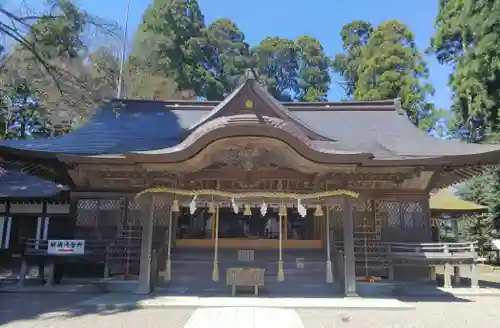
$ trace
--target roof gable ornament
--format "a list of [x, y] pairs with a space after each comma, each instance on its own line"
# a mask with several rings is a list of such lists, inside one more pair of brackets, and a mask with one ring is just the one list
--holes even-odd
[[291, 124], [297, 129], [301, 130], [312, 139], [326, 141], [331, 140], [318, 133], [308, 126], [292, 113], [280, 102], [269, 93], [264, 83], [258, 79], [258, 72], [256, 68], [248, 68], [245, 72], [243, 83], [238, 86], [234, 91], [215, 107], [208, 114], [195, 124], [188, 129], [189, 133], [208, 122], [223, 117], [229, 117], [237, 115], [243, 115], [242, 110], [247, 111], [247, 114], [251, 114], [259, 117], [261, 122], [263, 117], [275, 117]]
[[402, 105], [401, 98], [398, 98], [394, 99], [394, 105], [395, 111], [399, 114], [406, 114], [406, 112], [403, 108]]
[[245, 72], [245, 79], [249, 79], [258, 80], [258, 69], [254, 68], [247, 68]]
[[266, 87], [266, 83], [265, 79], [261, 78], [260, 77], [259, 70], [256, 68], [247, 68], [245, 71], [244, 79], [243, 83], [244, 83], [249, 80], [253, 80], [257, 82], [259, 84], [264, 87]]

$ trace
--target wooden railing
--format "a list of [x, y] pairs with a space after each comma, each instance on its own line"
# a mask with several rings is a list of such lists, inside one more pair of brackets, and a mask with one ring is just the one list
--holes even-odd
[[[383, 257], [390, 257], [395, 255], [412, 257], [415, 256], [420, 256], [424, 254], [432, 255], [436, 256], [440, 254], [444, 256], [465, 255], [476, 256], [477, 242], [450, 243], [414, 243], [388, 242], [368, 241], [365, 245], [356, 244], [354, 247], [354, 252], [356, 257], [365, 255]], [[343, 249], [343, 242], [335, 242], [334, 245], [339, 250]]]
[[405, 252], [414, 253], [441, 253], [445, 254], [464, 253], [476, 253], [476, 248], [477, 242], [464, 242], [462, 243], [417, 243], [419, 244], [411, 243], [389, 243], [388, 246], [391, 253], [397, 252], [401, 253]]

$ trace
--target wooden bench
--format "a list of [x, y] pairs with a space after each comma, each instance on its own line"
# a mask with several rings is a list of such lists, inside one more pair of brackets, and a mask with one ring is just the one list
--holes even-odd
[[236, 292], [236, 287], [254, 287], [254, 295], [258, 297], [258, 289], [260, 286], [264, 286], [264, 277], [265, 269], [257, 268], [228, 268], [226, 271], [226, 281], [228, 286], [229, 284], [232, 288], [232, 296], [235, 296]]

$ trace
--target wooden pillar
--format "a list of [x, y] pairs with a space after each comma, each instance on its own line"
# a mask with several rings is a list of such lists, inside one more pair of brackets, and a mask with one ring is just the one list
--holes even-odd
[[461, 269], [460, 265], [456, 265], [458, 266], [454, 266], [454, 282], [456, 285], [460, 285], [461, 281]]
[[172, 212], [172, 233], [170, 242], [173, 248], [174, 246], [175, 248], [175, 242], [177, 238], [177, 232], [179, 224], [179, 222], [180, 212]]
[[39, 243], [41, 239], [41, 232], [43, 223], [43, 219], [44, 220], [42, 216], [38, 216], [40, 217], [37, 217], [37, 224], [35, 238], [36, 242], [35, 243], [35, 249], [38, 249], [39, 247]]
[[478, 280], [477, 267], [476, 263], [472, 263], [470, 267], [470, 272], [471, 288], [478, 288], [479, 286]]
[[343, 210], [344, 218], [343, 222], [344, 242], [344, 280], [345, 296], [350, 297], [358, 296], [356, 289], [355, 266], [354, 243], [354, 225], [352, 213], [351, 199], [348, 197], [344, 197], [344, 206]]
[[165, 272], [164, 281], [170, 281], [171, 279], [171, 255], [172, 243], [173, 237], [172, 239], [173, 227], [173, 216], [174, 214], [171, 209], [171, 207], [169, 204], [168, 209], [168, 216], [169, 214], [168, 221], [168, 229], [166, 239], [167, 244]]
[[137, 292], [139, 294], [149, 294], [151, 290], [150, 288], [151, 280], [151, 270], [152, 248], [153, 221], [154, 209], [154, 195], [151, 195], [148, 200], [147, 211], [143, 221], [143, 225], [141, 247], [140, 261], [139, 284]]
[[3, 216], [1, 217], [0, 218], [0, 249], [4, 248], [3, 247], [4, 228], [6, 219], [7, 218]]
[[451, 274], [452, 268], [451, 264], [447, 263], [445, 263], [444, 266], [444, 275], [443, 273], [444, 278], [444, 282], [443, 287], [446, 288], [450, 288], [452, 287], [451, 280]]
[[12, 216], [8, 216], [7, 219], [5, 234], [4, 244], [4, 248], [7, 249], [9, 248], [10, 244], [11, 233], [12, 223]]
[[436, 266], [430, 266], [429, 271], [430, 269], [430, 279], [431, 281], [435, 281], [437, 280], [436, 273]]

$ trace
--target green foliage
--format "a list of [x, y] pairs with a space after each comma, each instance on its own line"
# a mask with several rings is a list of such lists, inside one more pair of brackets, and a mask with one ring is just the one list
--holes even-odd
[[251, 66], [251, 61], [249, 45], [245, 41], [245, 37], [243, 33], [231, 20], [225, 19], [217, 19], [204, 30], [204, 34], [208, 51], [208, 59], [210, 70], [214, 80], [208, 85], [212, 88], [206, 92], [207, 99], [215, 99], [222, 100], [236, 88], [241, 77], [247, 68]]
[[[144, 13], [142, 22], [138, 27], [131, 60], [144, 70], [151, 72], [158, 72], [162, 75], [173, 78], [178, 87], [183, 90], [192, 89], [197, 95], [207, 97], [208, 90], [219, 89], [218, 85], [207, 87], [203, 81], [211, 78], [210, 73], [204, 63], [211, 54], [203, 39], [203, 31], [205, 27], [204, 18], [197, 1], [191, 0], [155, 0]], [[213, 79], [206, 83], [217, 83]]]
[[82, 33], [85, 27], [88, 16], [86, 12], [80, 10], [72, 1], [66, 0], [60, 0], [51, 15], [41, 16], [36, 23], [30, 26], [30, 31], [28, 37], [33, 42], [41, 49], [45, 58], [55, 58], [64, 57], [75, 58], [80, 56], [81, 52], [86, 50], [86, 46], [82, 38]]
[[402, 105], [414, 123], [426, 130], [432, 127], [441, 116], [443, 112], [435, 112], [433, 105], [427, 101], [427, 97], [433, 94], [434, 90], [431, 84], [427, 82], [429, 76], [426, 64], [416, 46], [413, 33], [409, 30], [407, 26], [398, 21], [388, 20], [374, 29], [370, 23], [363, 21], [355, 21], [342, 27], [341, 35], [345, 53], [336, 55], [332, 65], [334, 71], [340, 74], [344, 81], [342, 83], [347, 96], [359, 100], [401, 99]]
[[327, 93], [329, 89], [330, 81], [329, 67], [330, 63], [320, 42], [313, 37], [307, 36], [303, 36], [298, 38], [295, 42], [297, 46], [299, 54], [298, 61], [299, 79], [297, 87], [298, 89], [295, 98], [296, 100], [309, 102], [324, 101], [327, 99]]
[[[500, 14], [500, 0], [440, 0], [439, 5], [439, 13], [436, 19], [436, 32], [432, 39], [429, 51], [434, 53], [439, 61], [443, 64], [451, 65], [453, 69], [450, 79], [450, 85], [453, 90], [453, 103], [451, 109], [454, 115], [454, 121], [450, 122], [451, 131], [467, 130], [467, 134], [459, 133], [466, 141], [476, 143], [500, 143], [500, 134], [498, 120], [500, 101]], [[465, 236], [471, 240], [478, 240], [481, 245], [485, 244], [489, 239], [498, 235], [497, 230], [500, 226], [500, 169], [494, 169], [483, 175], [475, 177], [462, 186], [461, 192], [466, 199], [488, 206], [488, 213], [469, 217], [465, 221]]]
[[221, 100], [234, 90], [241, 80], [246, 69], [250, 67], [257, 67], [261, 79], [265, 81], [268, 89], [273, 96], [282, 101], [325, 101], [330, 84], [329, 61], [319, 41], [309, 36], [303, 36], [294, 41], [277, 37], [268, 37], [251, 50], [246, 42], [244, 34], [230, 19], [217, 19], [206, 27], [197, 0], [155, 0], [146, 11], [136, 36], [131, 61], [144, 71], [149, 71], [162, 76], [172, 78], [179, 90], [192, 90], [197, 96], [210, 100]]
[[298, 91], [299, 67], [298, 58], [299, 60], [299, 49], [296, 43], [292, 40], [276, 37], [270, 37], [265, 39], [256, 47], [252, 51], [253, 56], [262, 79], [265, 81], [268, 91], [277, 99], [281, 101], [291, 101]]
[[344, 80], [341, 84], [348, 98], [353, 98], [358, 78], [358, 70], [361, 58], [362, 50], [365, 47], [370, 36], [373, 31], [373, 27], [369, 22], [357, 20], [345, 25], [344, 25], [341, 31], [341, 35], [343, 46], [345, 53], [336, 55], [332, 63], [333, 71], [339, 74]]
[[498, 131], [498, 121], [500, 98], [500, 14], [500, 0], [440, 0], [439, 13], [436, 19], [436, 32], [431, 41], [431, 51], [435, 53], [437, 58], [441, 63], [453, 65], [454, 70], [450, 78], [450, 85], [453, 89], [454, 95], [452, 110], [454, 112], [457, 126], [464, 127], [469, 130], [469, 141], [475, 142], [485, 140], [489, 134]]
[[281, 101], [290, 101], [294, 100], [311, 102], [322, 101], [326, 100], [326, 96], [329, 89], [330, 79], [329, 70], [329, 60], [324, 52], [323, 48], [318, 40], [309, 36], [302, 36], [294, 40], [286, 39], [278, 37], [269, 37], [263, 40], [259, 45], [252, 49], [252, 54], [255, 64], [259, 71], [261, 78], [265, 81], [268, 91], [277, 99]]
[[418, 126], [422, 118], [430, 115], [434, 109], [433, 105], [426, 101], [426, 97], [435, 91], [430, 84], [422, 81], [428, 78], [427, 68], [421, 54], [417, 49], [412, 32], [403, 24], [397, 21], [390, 20], [383, 23], [374, 30], [361, 53], [361, 58], [358, 68], [358, 78], [354, 95], [356, 99], [367, 100], [401, 98], [403, 107], [407, 112], [412, 121]]
[[462, 223], [461, 228], [461, 233], [465, 240], [473, 241], [477, 241], [482, 254], [484, 248], [488, 243], [491, 238], [497, 237], [498, 234], [495, 228], [495, 221], [498, 222], [499, 216], [498, 200], [500, 196], [500, 179], [499, 170], [495, 169], [483, 175], [478, 176], [461, 185], [459, 189], [459, 195], [464, 199], [483, 205], [488, 206], [488, 212], [484, 213], [466, 216], [460, 219]]

